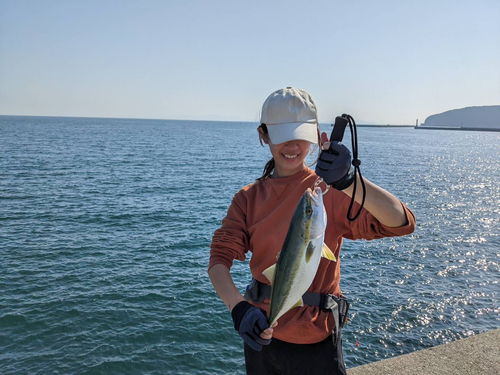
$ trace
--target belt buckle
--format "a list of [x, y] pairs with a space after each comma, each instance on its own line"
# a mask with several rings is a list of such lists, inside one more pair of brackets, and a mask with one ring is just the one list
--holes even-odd
[[328, 295], [324, 294], [321, 294], [320, 297], [320, 301], [319, 305], [320, 309], [327, 310], [329, 310], [328, 305]]
[[339, 306], [340, 325], [342, 327], [347, 323], [348, 315], [350, 304], [345, 297], [341, 297], [338, 304]]

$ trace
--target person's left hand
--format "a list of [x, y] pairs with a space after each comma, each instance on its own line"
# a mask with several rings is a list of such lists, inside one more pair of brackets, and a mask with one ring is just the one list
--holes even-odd
[[257, 351], [261, 351], [263, 345], [269, 345], [271, 342], [273, 327], [269, 327], [266, 313], [263, 309], [255, 307], [246, 301], [241, 301], [235, 306], [231, 312], [235, 329], [240, 335], [247, 345]]
[[343, 190], [351, 185], [354, 180], [354, 169], [352, 166], [352, 155], [348, 148], [340, 142], [330, 142], [327, 133], [323, 132], [321, 135], [321, 141], [323, 148], [315, 169], [317, 175], [322, 178], [329, 185], [338, 190]]

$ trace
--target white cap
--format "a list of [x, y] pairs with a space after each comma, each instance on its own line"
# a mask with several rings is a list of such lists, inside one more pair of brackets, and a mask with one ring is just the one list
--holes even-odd
[[266, 124], [271, 142], [277, 144], [293, 140], [305, 140], [314, 143], [318, 143], [318, 120], [317, 109], [314, 100], [310, 94], [304, 90], [298, 89], [291, 87], [278, 90], [272, 93], [263, 104], [261, 116], [261, 123]]

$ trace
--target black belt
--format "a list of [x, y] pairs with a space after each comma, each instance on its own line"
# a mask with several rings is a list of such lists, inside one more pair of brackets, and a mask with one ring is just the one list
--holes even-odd
[[[335, 323], [334, 331], [332, 334], [334, 342], [338, 342], [341, 336], [341, 330], [347, 321], [347, 316], [350, 304], [345, 297], [339, 297], [329, 294], [323, 294], [311, 292], [306, 292], [302, 297], [303, 303], [307, 305], [320, 307], [318, 308], [331, 311], [333, 315]], [[244, 298], [249, 301], [262, 303], [266, 298], [270, 298], [271, 292], [271, 286], [260, 282], [253, 277], [251, 283], [247, 286]]]

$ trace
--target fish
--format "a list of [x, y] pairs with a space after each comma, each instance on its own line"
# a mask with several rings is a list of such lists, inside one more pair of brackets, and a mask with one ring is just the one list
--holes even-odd
[[323, 194], [321, 188], [317, 187], [313, 191], [309, 187], [301, 198], [294, 213], [282, 248], [278, 256], [277, 262], [263, 271], [263, 275], [271, 282], [271, 289], [269, 319], [269, 323], [271, 327], [280, 317], [293, 308], [304, 305], [302, 297], [312, 283], [318, 269], [322, 256], [332, 261], [336, 261], [336, 257], [324, 242], [324, 236], [327, 223], [327, 216], [323, 201]]

